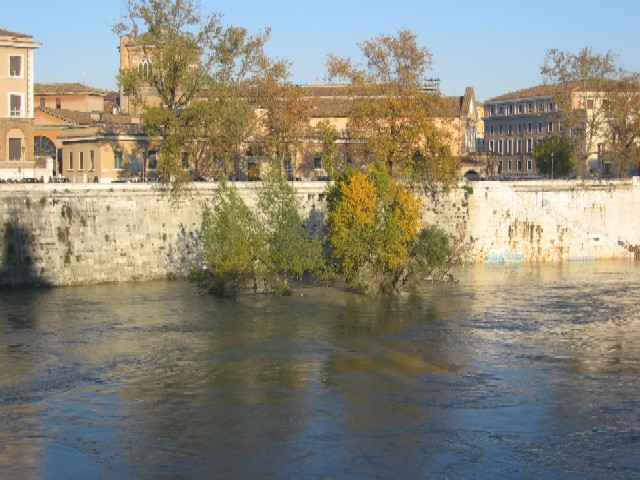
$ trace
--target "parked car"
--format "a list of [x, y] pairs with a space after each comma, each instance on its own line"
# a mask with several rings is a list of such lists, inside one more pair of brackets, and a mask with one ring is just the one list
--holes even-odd
[[55, 177], [50, 177], [49, 179], [49, 183], [70, 183], [70, 179], [66, 177], [62, 176], [59, 176]]
[[22, 183], [40, 183], [40, 182], [37, 178], [33, 177], [22, 178]]

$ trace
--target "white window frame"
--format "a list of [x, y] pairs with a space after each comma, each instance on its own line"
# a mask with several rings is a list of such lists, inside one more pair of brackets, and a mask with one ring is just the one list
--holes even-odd
[[[16, 118], [24, 118], [25, 98], [25, 94], [18, 92], [8, 92], [8, 103], [9, 117]], [[14, 111], [11, 106], [11, 101], [13, 96], [20, 97], [20, 107], [19, 111]]]

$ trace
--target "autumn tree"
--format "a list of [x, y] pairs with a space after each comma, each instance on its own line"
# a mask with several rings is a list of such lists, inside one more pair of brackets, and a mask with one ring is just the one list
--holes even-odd
[[328, 202], [327, 235], [332, 255], [337, 265], [338, 271], [344, 275], [346, 283], [357, 291], [370, 294], [382, 291], [388, 293], [397, 292], [409, 283], [442, 263], [449, 254], [448, 241], [440, 242], [446, 235], [437, 236], [434, 229], [425, 230], [421, 222], [421, 207], [419, 199], [411, 192], [391, 177], [386, 166], [379, 161], [368, 175], [348, 168], [329, 189]]
[[553, 85], [555, 101], [558, 107], [558, 117], [563, 127], [564, 135], [572, 146], [576, 169], [579, 176], [584, 176], [587, 171], [589, 158], [598, 154], [598, 145], [604, 143], [603, 137], [607, 119], [607, 113], [604, 107], [608, 94], [615, 83], [620, 77], [620, 70], [615, 64], [615, 55], [610, 52], [603, 54], [594, 53], [590, 48], [583, 48], [577, 53], [560, 51], [555, 49], [548, 50], [541, 70], [545, 83]]
[[543, 174], [550, 174], [552, 177], [569, 175], [572, 171], [574, 167], [573, 157], [574, 151], [570, 143], [566, 137], [556, 136], [552, 136], [541, 139], [536, 145], [533, 150], [532, 155], [536, 162], [539, 172]]
[[252, 141], [252, 146], [257, 154], [268, 160], [271, 167], [282, 170], [288, 162], [293, 162], [302, 148], [302, 141], [308, 134], [309, 106], [303, 96], [300, 88], [291, 82], [288, 62], [265, 59], [261, 74], [255, 77], [251, 85], [251, 95], [252, 101], [258, 110], [258, 127]]
[[328, 55], [327, 65], [330, 78], [349, 82], [354, 101], [349, 117], [348, 128], [352, 143], [359, 148], [359, 152], [370, 164], [380, 161], [387, 163], [395, 175], [408, 177], [429, 183], [454, 181], [459, 171], [459, 160], [452, 155], [447, 142], [447, 124], [449, 116], [444, 99], [437, 93], [426, 93], [425, 88], [425, 74], [431, 68], [432, 56], [427, 48], [418, 44], [416, 34], [409, 30], [400, 30], [395, 36], [385, 35], [372, 38], [359, 45], [364, 62], [360, 64], [351, 59]]
[[608, 93], [603, 109], [605, 114], [605, 134], [607, 141], [606, 159], [613, 164], [622, 177], [626, 177], [631, 167], [640, 165], [640, 75], [627, 73], [613, 87]]

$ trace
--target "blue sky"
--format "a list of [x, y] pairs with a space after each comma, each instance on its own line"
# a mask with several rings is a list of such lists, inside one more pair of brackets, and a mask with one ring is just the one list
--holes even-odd
[[[598, 53], [615, 52], [619, 66], [640, 72], [640, 2], [636, 0], [583, 1], [565, 0], [537, 0], [531, 3], [512, 0], [314, 0], [200, 0], [204, 11], [222, 13], [224, 23], [246, 27], [252, 34], [270, 26], [272, 34], [268, 47], [269, 55], [292, 62], [292, 81], [301, 84], [321, 82], [325, 74], [325, 60], [328, 53], [357, 57], [359, 52], [356, 44], [377, 35], [394, 33], [407, 27], [417, 33], [420, 43], [429, 48], [433, 56], [432, 77], [439, 78], [442, 91], [447, 95], [461, 95], [466, 86], [473, 86], [479, 101], [541, 83], [540, 68], [548, 49], [553, 48], [575, 52], [584, 47], [590, 47]], [[83, 82], [96, 87], [115, 89], [118, 64], [118, 40], [110, 28], [124, 13], [124, 0], [23, 0], [3, 5], [0, 28], [31, 34], [44, 45], [36, 53], [36, 82]]]

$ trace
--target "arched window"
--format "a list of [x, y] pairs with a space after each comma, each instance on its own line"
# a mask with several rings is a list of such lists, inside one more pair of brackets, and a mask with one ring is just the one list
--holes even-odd
[[47, 157], [56, 158], [57, 149], [55, 145], [52, 140], [45, 136], [34, 136], [34, 155], [37, 157]]
[[147, 80], [151, 78], [152, 70], [152, 65], [150, 61], [146, 58], [143, 58], [138, 66], [139, 72], [142, 78]]

